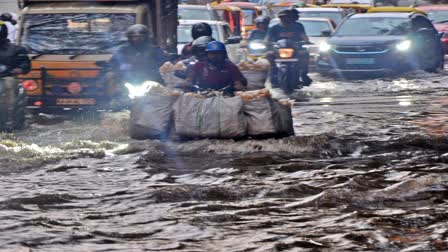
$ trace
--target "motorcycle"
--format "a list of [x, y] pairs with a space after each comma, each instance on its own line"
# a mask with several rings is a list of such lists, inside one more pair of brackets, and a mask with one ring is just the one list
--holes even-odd
[[273, 82], [277, 84], [280, 89], [284, 90], [288, 94], [292, 93], [296, 88], [302, 88], [304, 85], [303, 81], [301, 78], [305, 69], [304, 66], [307, 55], [307, 51], [303, 46], [310, 43], [304, 42], [298, 42], [288, 39], [284, 39], [277, 41], [274, 45], [274, 53], [275, 57], [274, 61], [274, 65], [272, 69], [272, 77]]
[[[23, 128], [25, 121], [26, 100], [26, 96], [25, 91], [22, 84], [15, 84], [14, 97], [8, 97], [8, 90], [6, 90], [6, 86], [5, 79], [7, 77], [11, 78], [15, 78], [8, 67], [4, 65], [0, 65], [0, 131], [7, 131], [7, 132]], [[9, 101], [13, 98], [13, 102]], [[23, 83], [26, 85], [28, 83]]]

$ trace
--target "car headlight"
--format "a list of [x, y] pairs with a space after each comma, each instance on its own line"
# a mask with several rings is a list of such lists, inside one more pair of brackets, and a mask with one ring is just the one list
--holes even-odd
[[326, 42], [322, 42], [319, 46], [319, 51], [322, 52], [328, 52], [330, 50], [332, 46]]
[[249, 46], [250, 49], [253, 50], [263, 50], [267, 48], [265, 44], [261, 43], [250, 43]]
[[396, 49], [399, 51], [406, 51], [410, 49], [411, 45], [411, 41], [409, 40], [405, 40], [397, 44], [396, 45]]

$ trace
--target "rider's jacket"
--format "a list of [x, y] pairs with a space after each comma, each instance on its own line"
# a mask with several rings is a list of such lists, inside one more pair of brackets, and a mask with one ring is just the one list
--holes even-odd
[[[5, 72], [8, 72], [16, 68], [21, 68], [24, 74], [30, 72], [30, 61], [27, 54], [27, 50], [23, 47], [12, 44], [7, 41], [2, 42], [4, 43], [0, 43], [0, 70], [3, 74], [1, 75], [5, 76]], [[14, 74], [7, 74], [11, 76]]]
[[121, 47], [113, 56], [110, 63], [113, 72], [120, 78], [125, 81], [154, 81], [162, 83], [163, 81], [158, 70], [165, 60], [164, 53], [160, 48], [148, 45], [137, 47], [129, 44]]
[[292, 23], [287, 26], [283, 26], [282, 24], [277, 24], [272, 27], [269, 28], [268, 33], [268, 41], [273, 42], [275, 42], [284, 39], [290, 39], [296, 41], [301, 41], [303, 37], [306, 33], [304, 27], [301, 23], [297, 22]]
[[217, 90], [225, 88], [228, 86], [233, 86], [234, 82], [240, 81], [243, 83], [247, 82], [245, 78], [239, 70], [237, 66], [228, 60], [221, 66], [217, 66], [208, 61], [200, 61], [195, 64], [191, 69], [189, 73], [189, 79], [192, 80], [194, 85], [198, 85], [200, 88]]

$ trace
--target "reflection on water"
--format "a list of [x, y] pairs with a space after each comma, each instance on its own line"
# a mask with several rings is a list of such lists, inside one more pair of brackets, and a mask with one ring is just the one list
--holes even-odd
[[205, 140], [189, 142], [132, 141], [127, 136], [127, 113], [106, 113], [101, 120], [92, 122], [67, 120], [35, 123], [28, 130], [14, 134], [0, 134], [0, 182], [2, 186], [0, 199], [0, 251], [285, 251], [448, 251], [447, 196], [447, 166], [446, 111], [448, 96], [445, 75], [414, 73], [407, 78], [348, 81], [323, 79], [300, 92], [308, 98], [298, 101], [293, 111], [296, 136], [283, 139], [255, 140]]

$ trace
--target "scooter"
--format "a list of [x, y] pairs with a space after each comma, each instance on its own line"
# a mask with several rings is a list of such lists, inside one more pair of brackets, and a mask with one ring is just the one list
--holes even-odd
[[[8, 132], [19, 129], [23, 128], [25, 121], [26, 97], [25, 91], [22, 84], [17, 84], [15, 88], [14, 97], [6, 97], [9, 95], [6, 89], [4, 81], [5, 77], [15, 78], [6, 65], [0, 65], [0, 131], [4, 131]], [[10, 99], [14, 99], [13, 107], [11, 107]]]
[[302, 46], [309, 43], [305, 42], [298, 42], [288, 39], [278, 40], [274, 45], [274, 53], [275, 57], [274, 61], [274, 65], [272, 69], [272, 79], [274, 83], [286, 93], [289, 94], [293, 92], [297, 88], [301, 88], [304, 86], [302, 80], [301, 82], [301, 77], [304, 70], [304, 65], [305, 57], [307, 57], [307, 50]]

